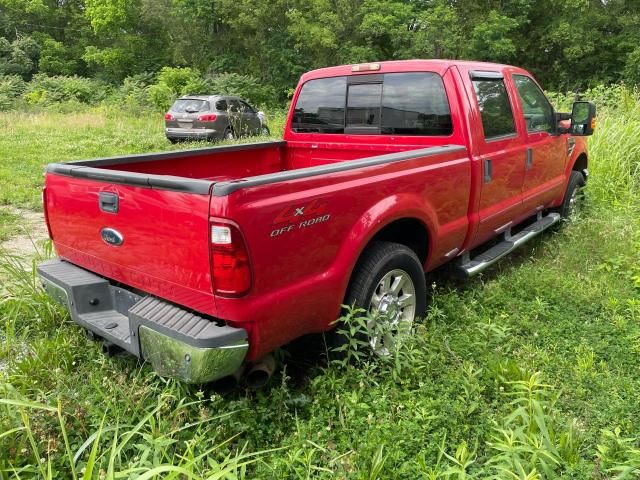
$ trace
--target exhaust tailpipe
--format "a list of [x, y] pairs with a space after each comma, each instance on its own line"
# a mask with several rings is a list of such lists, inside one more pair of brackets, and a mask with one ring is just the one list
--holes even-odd
[[234, 391], [238, 386], [242, 375], [244, 371], [244, 364], [232, 374], [219, 379], [212, 383], [212, 387], [215, 392], [224, 395], [228, 394]]
[[246, 375], [245, 379], [247, 387], [254, 390], [259, 389], [265, 386], [275, 371], [276, 365], [276, 361], [272, 354], [268, 354], [253, 364]]

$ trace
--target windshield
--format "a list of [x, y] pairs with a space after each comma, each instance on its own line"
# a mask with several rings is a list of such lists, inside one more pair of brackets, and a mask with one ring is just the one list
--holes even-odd
[[178, 113], [195, 113], [209, 110], [209, 104], [206, 100], [192, 99], [180, 99], [175, 102], [171, 108], [171, 111]]

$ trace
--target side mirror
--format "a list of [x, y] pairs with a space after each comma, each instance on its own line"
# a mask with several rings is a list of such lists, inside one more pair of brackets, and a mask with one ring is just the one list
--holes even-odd
[[568, 134], [578, 136], [588, 136], [593, 134], [596, 124], [596, 108], [595, 103], [583, 101], [574, 102], [571, 115], [571, 122]]

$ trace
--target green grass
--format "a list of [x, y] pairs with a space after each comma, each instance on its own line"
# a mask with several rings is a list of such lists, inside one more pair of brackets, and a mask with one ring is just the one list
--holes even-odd
[[[394, 357], [385, 362], [364, 356], [356, 365], [324, 364], [309, 352], [322, 343], [306, 343], [284, 351], [285, 368], [275, 376], [269, 388], [256, 392], [239, 391], [227, 396], [156, 377], [150, 369], [128, 357], [106, 358], [39, 289], [32, 274], [7, 257], [0, 264], [0, 278], [7, 280], [0, 289], [0, 460], [0, 478], [205, 478], [485, 479], [556, 478], [579, 479], [640, 478], [640, 179], [637, 152], [640, 147], [640, 107], [634, 102], [613, 110], [601, 109], [598, 130], [591, 141], [592, 161], [586, 208], [579, 219], [539, 238], [480, 277], [460, 283], [437, 273], [428, 277], [432, 287], [429, 313]], [[82, 127], [68, 146], [57, 120], [42, 119], [48, 152], [30, 145], [29, 116], [16, 115], [11, 132], [0, 132], [1, 162], [13, 138], [14, 160], [34, 159], [23, 189], [6, 195], [5, 202], [25, 206], [36, 206], [41, 164], [51, 159], [53, 150], [65, 159], [166, 148], [160, 133], [149, 133], [150, 119], [106, 119], [103, 127]]]
[[6, 240], [12, 236], [16, 231], [18, 225], [20, 221], [20, 217], [18, 214], [0, 208], [0, 242]]
[[[46, 111], [23, 112], [0, 112], [0, 203], [36, 209], [41, 208], [39, 193], [42, 184], [44, 167], [48, 163], [156, 151], [162, 151], [207, 146], [205, 142], [171, 145], [164, 136], [164, 120], [162, 114], [143, 111], [136, 116], [105, 107], [73, 112]], [[280, 135], [284, 121], [284, 112], [277, 111], [269, 114], [269, 124], [273, 135]], [[244, 138], [239, 142], [256, 141], [256, 138]]]

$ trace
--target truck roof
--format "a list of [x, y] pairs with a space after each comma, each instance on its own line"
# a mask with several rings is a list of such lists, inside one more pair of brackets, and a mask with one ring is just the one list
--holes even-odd
[[[450, 66], [463, 65], [471, 68], [486, 69], [496, 69], [509, 68], [515, 70], [524, 70], [509, 65], [486, 62], [458, 60], [436, 59], [413, 59], [411, 60], [383, 61], [384, 62], [367, 62], [329, 67], [313, 70], [303, 74], [300, 81], [303, 82], [313, 79], [318, 78], [360, 74], [365, 73], [386, 73], [390, 72], [431, 71], [443, 75]], [[380, 66], [379, 70], [363, 70], [359, 72], [355, 72], [351, 69], [356, 65], [360, 65], [365, 66], [374, 64]]]

